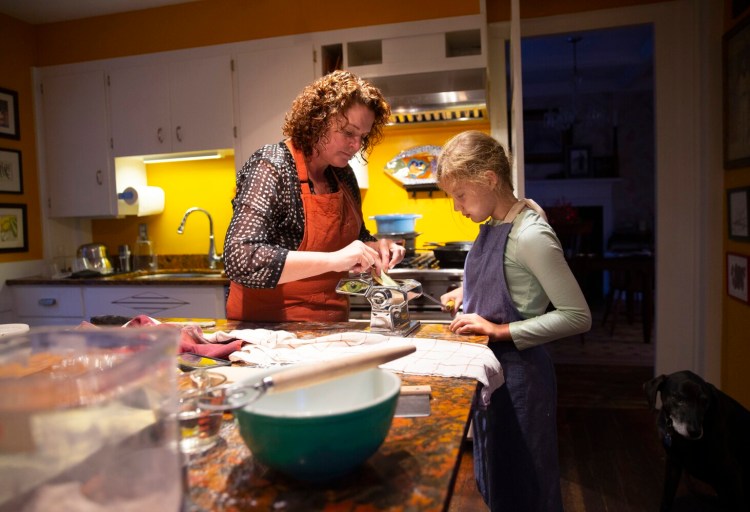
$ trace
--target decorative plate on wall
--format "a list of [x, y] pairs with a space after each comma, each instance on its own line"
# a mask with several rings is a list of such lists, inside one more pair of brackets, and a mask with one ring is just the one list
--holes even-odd
[[384, 170], [387, 174], [400, 183], [408, 190], [437, 190], [436, 169], [438, 156], [441, 150], [441, 146], [425, 145], [411, 148], [403, 151], [398, 154], [387, 163]]

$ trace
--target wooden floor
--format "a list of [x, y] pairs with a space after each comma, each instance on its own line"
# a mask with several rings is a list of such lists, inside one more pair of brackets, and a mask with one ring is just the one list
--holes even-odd
[[[664, 453], [655, 431], [655, 413], [649, 410], [641, 386], [654, 375], [652, 368], [632, 366], [557, 364], [559, 402], [558, 415], [559, 454], [561, 469], [561, 485], [565, 512], [639, 512], [658, 511], [663, 481]], [[488, 510], [477, 491], [473, 476], [471, 446], [466, 445], [449, 512], [480, 512]], [[714, 511], [710, 497], [705, 496], [706, 489], [699, 483], [683, 480], [674, 511]]]

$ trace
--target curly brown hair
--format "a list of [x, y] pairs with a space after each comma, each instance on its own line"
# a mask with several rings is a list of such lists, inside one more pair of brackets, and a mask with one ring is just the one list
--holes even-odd
[[337, 70], [318, 79], [306, 86], [293, 102], [291, 109], [286, 114], [283, 129], [284, 136], [290, 137], [294, 146], [302, 150], [304, 156], [312, 156], [314, 148], [325, 136], [330, 125], [339, 114], [345, 117], [348, 110], [354, 104], [362, 104], [374, 112], [375, 118], [371, 131], [363, 138], [361, 153], [366, 154], [383, 138], [383, 129], [390, 117], [391, 110], [380, 90], [366, 81], [348, 71]]

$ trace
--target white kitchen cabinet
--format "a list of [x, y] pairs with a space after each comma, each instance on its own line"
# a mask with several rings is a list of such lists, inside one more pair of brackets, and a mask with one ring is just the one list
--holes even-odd
[[320, 33], [316, 37], [316, 46], [321, 54], [319, 74], [323, 74], [337, 68], [348, 69], [363, 77], [378, 77], [396, 75], [408, 75], [468, 69], [483, 69], [487, 67], [486, 22], [481, 16], [471, 15], [461, 17], [421, 21]]
[[168, 67], [164, 65], [151, 65], [109, 70], [108, 76], [112, 124], [113, 156], [125, 156], [164, 153], [171, 151], [172, 146], [168, 73]]
[[78, 325], [85, 319], [81, 287], [68, 286], [20, 285], [10, 286], [13, 294], [16, 318], [18, 322], [25, 323], [31, 326], [56, 325]]
[[188, 60], [110, 69], [109, 76], [113, 152], [113, 156], [128, 156], [199, 151], [234, 147], [234, 118], [232, 80], [232, 63], [229, 54]]
[[293, 100], [314, 78], [313, 49], [311, 42], [299, 42], [290, 46], [261, 49], [237, 55], [239, 117], [238, 121], [239, 135], [239, 143], [236, 148], [235, 161], [238, 169], [258, 149], [264, 145], [281, 141], [283, 137], [282, 130], [285, 115], [291, 106]]
[[44, 158], [47, 188], [49, 213], [50, 217], [94, 217], [115, 215], [117, 206], [116, 189], [112, 160], [109, 150], [109, 136], [105, 79], [105, 73], [101, 70], [91, 70], [75, 73], [44, 76], [41, 80], [41, 93]]
[[204, 318], [225, 318], [225, 286], [221, 285], [213, 286], [83, 286], [83, 298], [86, 317], [105, 315], [118, 315], [132, 317], [143, 314], [153, 317]]

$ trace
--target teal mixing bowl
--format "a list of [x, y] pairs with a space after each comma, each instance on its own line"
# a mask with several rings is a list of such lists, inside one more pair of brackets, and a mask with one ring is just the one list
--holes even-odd
[[346, 474], [360, 465], [376, 452], [386, 437], [392, 422], [400, 389], [401, 382], [398, 376], [386, 370], [375, 368], [299, 390], [266, 395], [255, 402], [235, 411], [241, 435], [257, 461], [294, 478], [305, 481], [325, 481]]

